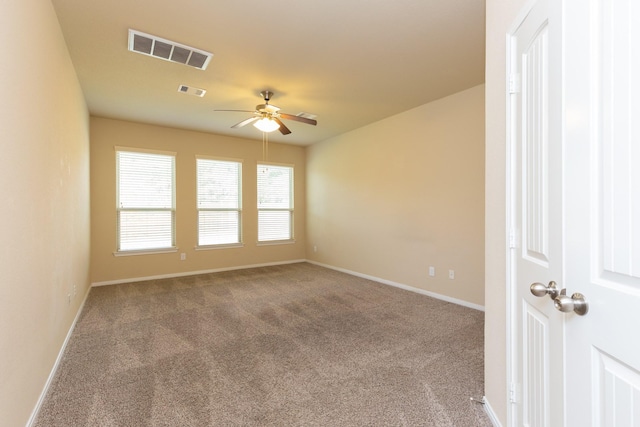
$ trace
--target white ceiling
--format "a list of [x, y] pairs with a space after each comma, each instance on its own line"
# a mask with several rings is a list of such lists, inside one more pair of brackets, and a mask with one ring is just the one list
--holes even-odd
[[[247, 113], [214, 112], [215, 108], [251, 110], [262, 101], [259, 92], [267, 88], [276, 93], [270, 102], [290, 114], [305, 112], [317, 115], [318, 126], [284, 121], [293, 133], [285, 136], [276, 131], [269, 135], [272, 142], [308, 145], [368, 124], [484, 82], [485, 0], [85, 0], [52, 0], [91, 113], [100, 116], [256, 139], [261, 139], [261, 133], [251, 125], [236, 130], [229, 127], [251, 115]], [[214, 57], [205, 71], [127, 51], [129, 28], [213, 53]], [[207, 89], [203, 98], [178, 93], [181, 84]]]

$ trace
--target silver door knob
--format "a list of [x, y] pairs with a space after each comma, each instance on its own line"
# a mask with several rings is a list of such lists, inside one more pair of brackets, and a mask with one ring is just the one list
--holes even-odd
[[554, 300], [554, 307], [558, 310], [562, 312], [569, 312], [573, 311], [579, 315], [585, 315], [588, 311], [588, 304], [585, 299], [583, 295], [579, 293], [575, 293], [570, 297], [564, 294], [557, 296]]
[[560, 292], [555, 281], [550, 281], [548, 286], [537, 282], [530, 285], [530, 290], [533, 295], [537, 297], [543, 297], [548, 294], [553, 301], [560, 293]]

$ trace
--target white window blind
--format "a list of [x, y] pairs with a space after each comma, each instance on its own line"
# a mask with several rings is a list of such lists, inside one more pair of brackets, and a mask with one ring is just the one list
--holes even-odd
[[122, 151], [116, 151], [117, 180], [117, 207], [118, 251], [149, 250], [171, 248], [175, 246], [175, 156], [142, 152]]
[[198, 246], [234, 244], [241, 243], [241, 163], [236, 161], [227, 161], [201, 158], [197, 158], [197, 194], [198, 216]]
[[293, 240], [293, 167], [276, 165], [259, 164], [257, 169], [258, 205], [258, 241], [263, 242], [285, 240]]

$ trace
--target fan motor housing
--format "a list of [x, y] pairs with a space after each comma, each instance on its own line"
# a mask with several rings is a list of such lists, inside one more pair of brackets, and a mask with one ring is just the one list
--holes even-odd
[[276, 106], [268, 104], [260, 104], [256, 106], [256, 110], [260, 112], [267, 113], [274, 113], [280, 110], [280, 108]]

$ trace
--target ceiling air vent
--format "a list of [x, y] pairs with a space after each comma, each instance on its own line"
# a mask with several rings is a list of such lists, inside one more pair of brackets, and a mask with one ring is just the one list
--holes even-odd
[[178, 89], [178, 93], [179, 92], [200, 97], [205, 97], [203, 96], [207, 93], [205, 89], [196, 88], [194, 87], [190, 87], [186, 85], [180, 85]]
[[173, 62], [188, 65], [203, 70], [206, 68], [213, 56], [211, 53], [197, 49], [164, 39], [134, 30], [129, 29], [128, 47], [130, 51], [139, 53]]

